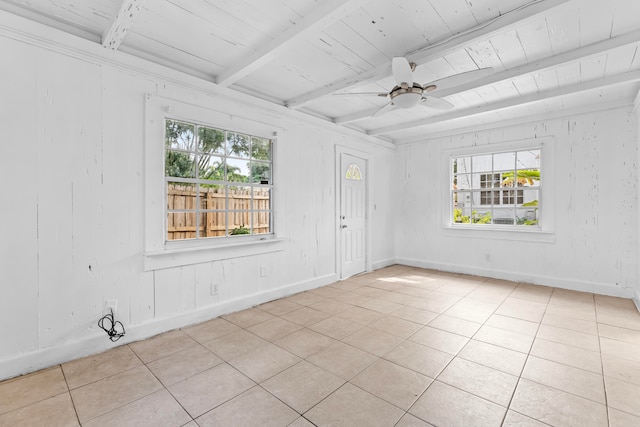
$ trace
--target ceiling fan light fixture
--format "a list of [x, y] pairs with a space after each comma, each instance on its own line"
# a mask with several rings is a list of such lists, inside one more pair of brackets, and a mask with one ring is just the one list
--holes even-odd
[[414, 92], [406, 92], [408, 93], [397, 94], [393, 99], [393, 103], [399, 108], [406, 109], [411, 108], [415, 106], [419, 103], [422, 98], [422, 94]]

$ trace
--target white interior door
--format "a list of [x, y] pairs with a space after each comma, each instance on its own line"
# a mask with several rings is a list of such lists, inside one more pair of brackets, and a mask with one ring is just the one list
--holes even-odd
[[365, 189], [366, 185], [366, 160], [345, 153], [341, 153], [340, 162], [340, 192], [341, 198], [339, 227], [340, 225], [341, 259], [341, 280], [365, 271], [366, 267], [365, 251], [366, 205]]

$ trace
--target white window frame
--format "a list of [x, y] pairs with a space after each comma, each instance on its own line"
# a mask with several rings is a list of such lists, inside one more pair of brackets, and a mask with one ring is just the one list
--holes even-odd
[[[482, 238], [512, 240], [524, 240], [553, 242], [555, 238], [554, 229], [555, 216], [554, 212], [555, 200], [555, 169], [554, 162], [555, 154], [554, 139], [550, 137], [494, 143], [479, 146], [455, 148], [443, 151], [442, 166], [443, 164], [442, 177], [443, 181], [441, 197], [443, 209], [440, 209], [442, 229], [445, 234], [456, 236], [467, 236], [473, 238]], [[540, 221], [537, 226], [509, 225], [497, 224], [458, 224], [453, 222], [452, 185], [452, 176], [451, 159], [457, 157], [473, 156], [507, 152], [523, 151], [532, 149], [541, 149], [541, 162], [540, 166], [544, 188], [540, 193], [539, 213]]]
[[[270, 142], [269, 161], [254, 160], [251, 154], [245, 159], [226, 152], [212, 155], [221, 159], [227, 164], [229, 160], [234, 161], [250, 162], [254, 164], [269, 164], [269, 180], [263, 183], [249, 182], [231, 182], [224, 176], [218, 180], [202, 180], [198, 175], [199, 171], [196, 167], [194, 176], [189, 178], [165, 176], [165, 185], [172, 183], [193, 185], [195, 189], [196, 199], [199, 203], [202, 197], [200, 193], [204, 192], [202, 185], [207, 184], [215, 184], [221, 187], [240, 187], [251, 188], [250, 197], [253, 201], [256, 189], [269, 190], [269, 210], [255, 209], [252, 202], [249, 210], [234, 210], [229, 207], [229, 194], [225, 190], [224, 194], [225, 208], [216, 212], [224, 212], [225, 236], [209, 237], [200, 235], [200, 228], [206, 228], [206, 224], [195, 227], [196, 236], [188, 239], [173, 239], [166, 242], [167, 246], [174, 246], [178, 242], [188, 241], [191, 245], [193, 240], [214, 239], [219, 242], [229, 239], [239, 239], [250, 240], [267, 236], [274, 234], [272, 221], [273, 207], [270, 202], [273, 195], [273, 181], [271, 174], [273, 168], [272, 155], [275, 144], [275, 137], [268, 138], [263, 136], [252, 135], [190, 121], [178, 120], [168, 116], [165, 120], [165, 130], [167, 120], [193, 126], [194, 130], [193, 138], [197, 141], [199, 128], [208, 128], [224, 132], [226, 145], [226, 134], [240, 134], [247, 137], [252, 142], [256, 137]], [[268, 233], [254, 234], [252, 233], [232, 236], [229, 222], [229, 214], [235, 213], [247, 212], [249, 217], [248, 223], [240, 225], [252, 230], [257, 225], [252, 222], [258, 213], [268, 212]], [[170, 209], [165, 202], [165, 215], [172, 213], [184, 213], [193, 212], [193, 210], [181, 209]], [[195, 212], [196, 224], [200, 222], [202, 213], [211, 212], [211, 208], [203, 209], [196, 207]], [[185, 151], [177, 149], [172, 149], [169, 151], [186, 153], [196, 156], [207, 155], [197, 152], [197, 142], [193, 151]], [[165, 147], [165, 154], [169, 150]], [[168, 197], [166, 191], [164, 197]], [[168, 228], [164, 229], [168, 233]]]
[[[154, 95], [147, 95], [145, 109], [145, 182], [144, 267], [146, 271], [232, 258], [268, 253], [283, 250], [283, 239], [277, 235], [277, 191], [275, 187], [277, 170], [277, 147], [276, 136], [281, 129], [273, 125], [201, 106], [186, 103]], [[273, 183], [271, 198], [271, 232], [267, 234], [260, 234], [211, 238], [167, 241], [167, 209], [166, 180], [164, 167], [165, 153], [165, 119], [172, 119], [265, 138], [272, 140], [271, 179]]]

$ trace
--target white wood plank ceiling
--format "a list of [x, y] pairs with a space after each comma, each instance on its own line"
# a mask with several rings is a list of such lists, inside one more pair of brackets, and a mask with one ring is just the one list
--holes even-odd
[[[27, 18], [117, 50], [168, 66], [205, 80], [393, 142], [403, 143], [462, 129], [471, 130], [498, 122], [507, 122], [631, 104], [640, 89], [640, 0], [373, 0], [25, 0], [0, 0], [0, 9]], [[412, 78], [422, 84], [467, 71], [491, 67], [490, 74], [432, 92], [455, 106], [446, 112], [420, 105], [407, 109], [400, 109], [372, 117], [389, 99], [385, 97], [335, 94], [354, 92], [388, 92], [395, 86], [390, 63], [394, 56], [404, 56], [417, 65]]]

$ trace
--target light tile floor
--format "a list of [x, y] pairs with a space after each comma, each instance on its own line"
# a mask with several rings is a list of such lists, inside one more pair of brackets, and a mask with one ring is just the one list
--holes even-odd
[[640, 315], [630, 300], [400, 266], [393, 266], [381, 270], [117, 348], [113, 350], [0, 383], [0, 425], [7, 426], [271, 426], [512, 426], [640, 426]]

